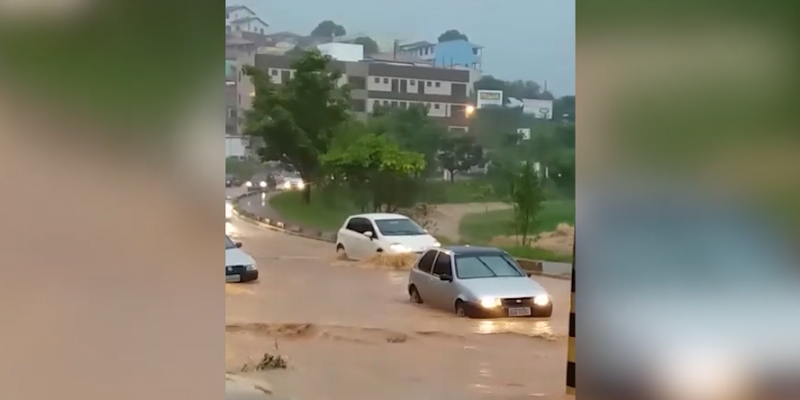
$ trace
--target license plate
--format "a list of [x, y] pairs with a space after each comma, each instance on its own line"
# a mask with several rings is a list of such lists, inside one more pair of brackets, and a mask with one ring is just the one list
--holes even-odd
[[531, 308], [529, 307], [510, 307], [508, 310], [508, 314], [510, 317], [529, 316], [531, 315]]
[[239, 275], [226, 275], [226, 282], [240, 282], [241, 280], [241, 276]]

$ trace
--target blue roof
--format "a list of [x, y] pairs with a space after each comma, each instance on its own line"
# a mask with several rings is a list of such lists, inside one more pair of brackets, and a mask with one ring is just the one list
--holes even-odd
[[434, 65], [441, 67], [449, 67], [455, 65], [460, 65], [470, 67], [479, 60], [478, 56], [474, 54], [473, 49], [481, 47], [465, 40], [456, 40], [436, 43], [434, 53], [435, 54]]

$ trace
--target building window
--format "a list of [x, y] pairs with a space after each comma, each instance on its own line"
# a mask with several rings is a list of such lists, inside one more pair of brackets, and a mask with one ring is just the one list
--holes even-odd
[[277, 76], [278, 74], [278, 70], [276, 69], [271, 68], [270, 70], [270, 74], [273, 76]]
[[380, 79], [379, 77], [375, 77], [374, 79], [374, 83], [380, 83]]
[[403, 109], [407, 108], [407, 103], [405, 102], [400, 102], [400, 104], [399, 104], [401, 108], [405, 108]]
[[439, 108], [440, 110], [440, 105], [437, 103], [435, 103], [434, 106], [434, 108], [438, 110]]
[[392, 107], [396, 107], [398, 106], [398, 102], [396, 101], [392, 101], [391, 104]]
[[352, 110], [358, 112], [362, 112], [366, 111], [366, 100], [360, 99], [352, 99], [351, 102]]
[[388, 106], [389, 105], [389, 101], [385, 100], [383, 100], [383, 104], [384, 106]]
[[366, 80], [364, 77], [354, 76], [348, 76], [348, 83], [352, 89], [365, 89], [366, 87]]
[[435, 87], [439, 88], [441, 85], [441, 83], [437, 81], [436, 83], [435, 81]]
[[409, 80], [409, 84], [410, 86], [414, 86], [416, 85], [416, 81], [414, 80]]
[[237, 116], [237, 110], [234, 108], [229, 108], [228, 111], [228, 117], [231, 118], [236, 118]]
[[473, 54], [475, 55], [478, 55], [479, 51], [479, 50], [477, 47], [472, 49], [473, 50]]
[[373, 109], [379, 107], [380, 107], [381, 104], [380, 100], [374, 100], [373, 103]]
[[430, 81], [426, 81], [426, 86], [428, 87], [432, 86], [432, 82]]
[[383, 82], [384, 84], [388, 84], [389, 83], [389, 79], [387, 78], [383, 78]]

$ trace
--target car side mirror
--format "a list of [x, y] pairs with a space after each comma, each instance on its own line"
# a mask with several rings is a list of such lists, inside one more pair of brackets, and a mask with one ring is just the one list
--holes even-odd
[[240, 242], [236, 242], [235, 245], [237, 248], [241, 248], [242, 247], [242, 243]]
[[531, 272], [526, 272], [526, 274], [528, 277], [532, 277], [534, 274]]
[[364, 231], [364, 236], [365, 236], [370, 239], [373, 239], [374, 237], [374, 233], [371, 231], [366, 231], [365, 233]]
[[453, 277], [451, 275], [447, 274], [443, 274], [438, 276], [441, 281], [451, 282], [453, 281]]

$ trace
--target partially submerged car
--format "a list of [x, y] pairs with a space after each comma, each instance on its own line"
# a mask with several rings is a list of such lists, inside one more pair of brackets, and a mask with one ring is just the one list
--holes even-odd
[[488, 247], [450, 246], [430, 249], [422, 255], [409, 273], [408, 290], [409, 297], [412, 302], [454, 312], [457, 316], [474, 318], [489, 317], [550, 317], [553, 309], [550, 297], [546, 290], [523, 270], [510, 255], [501, 249]]
[[258, 279], [259, 275], [255, 260], [248, 254], [241, 249], [242, 244], [238, 242], [234, 242], [226, 235], [225, 259], [226, 279], [226, 283], [235, 282], [243, 282], [254, 281]]

